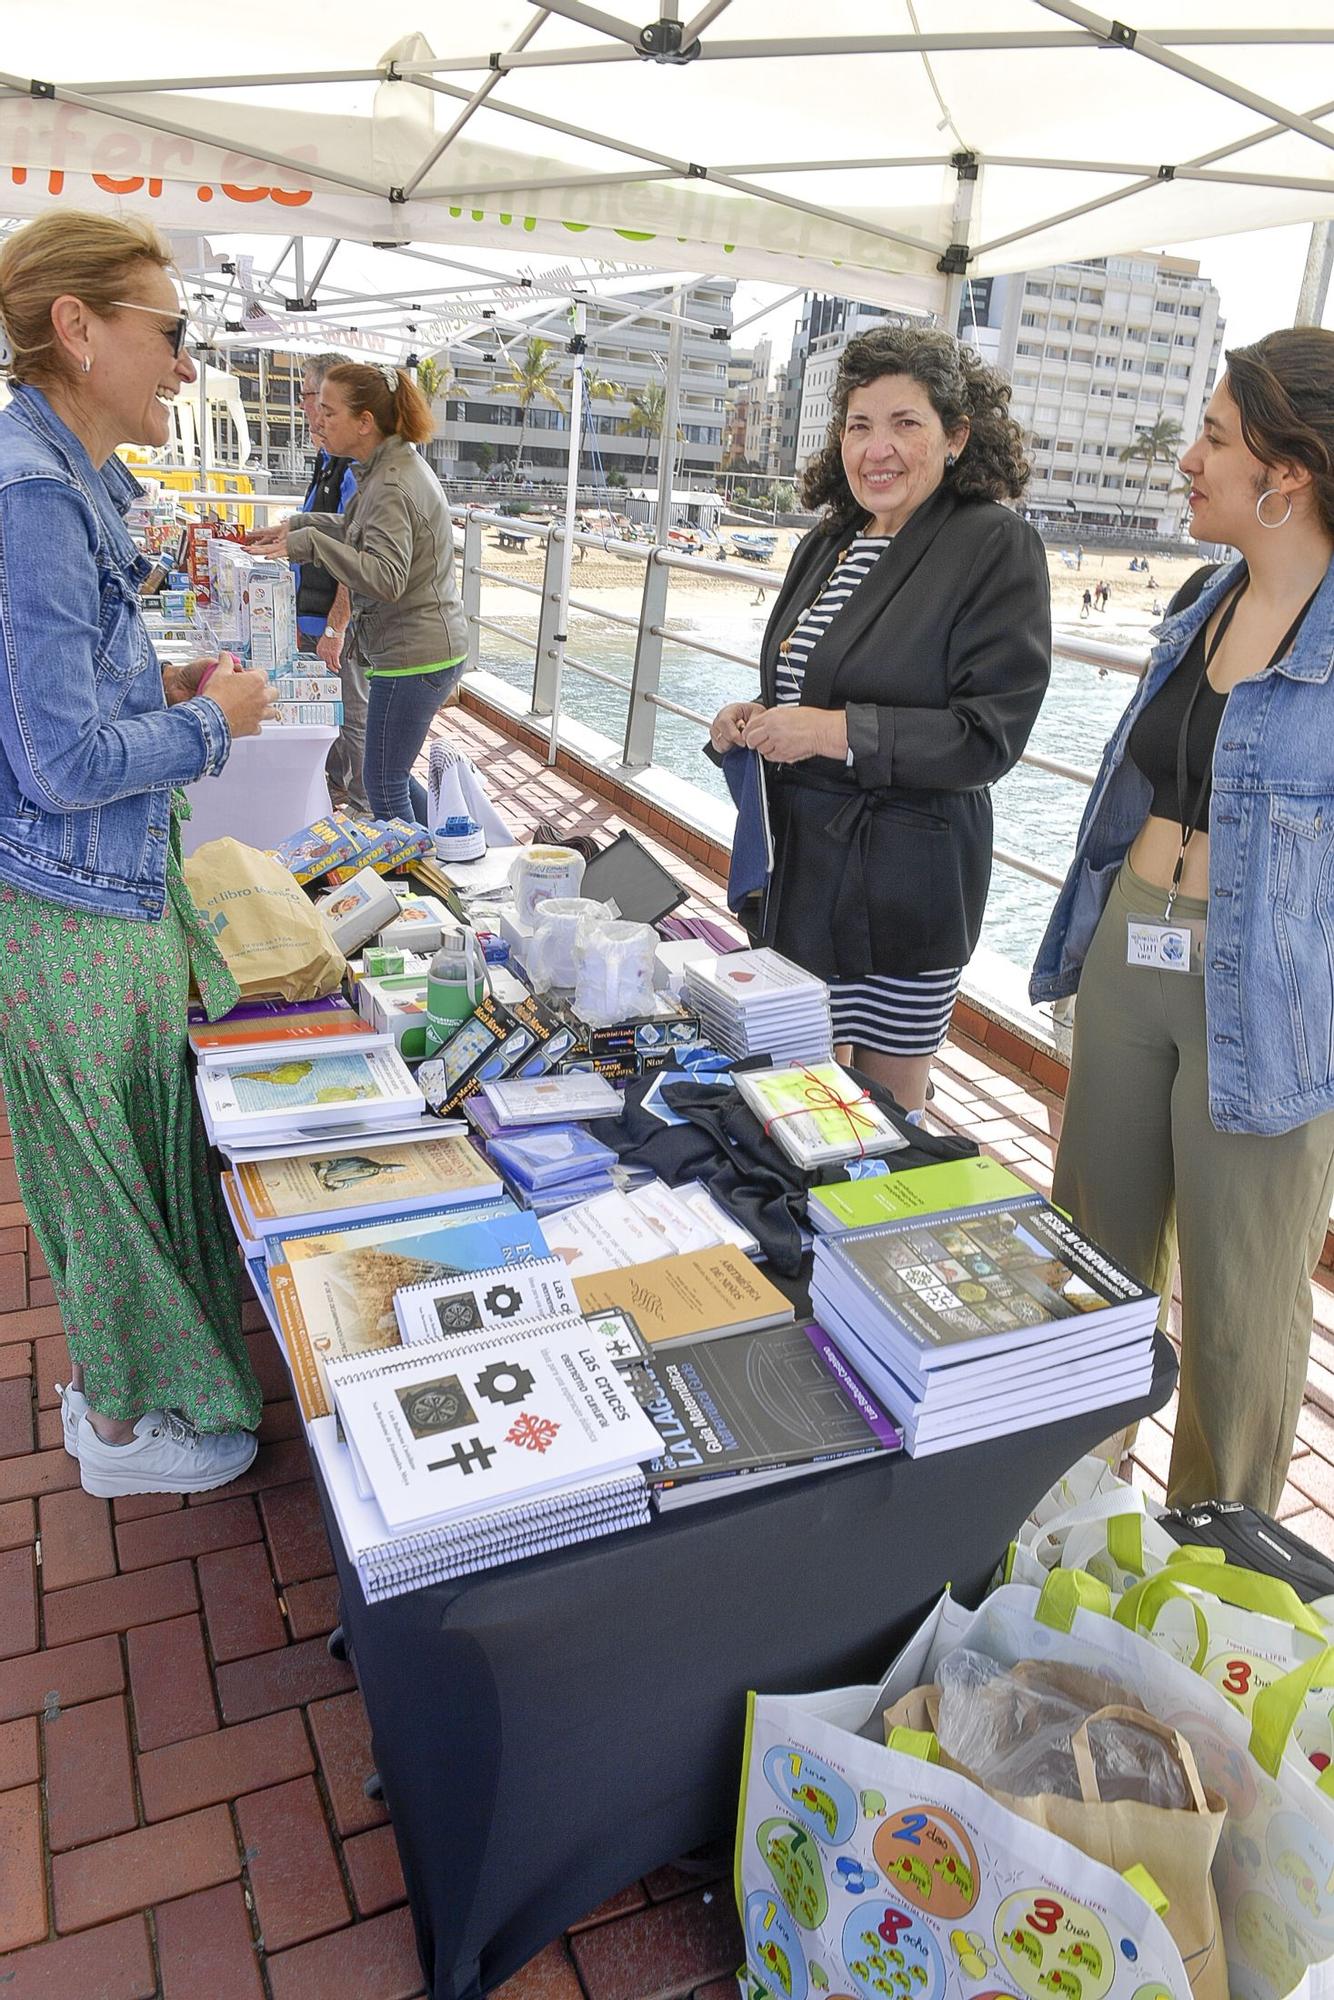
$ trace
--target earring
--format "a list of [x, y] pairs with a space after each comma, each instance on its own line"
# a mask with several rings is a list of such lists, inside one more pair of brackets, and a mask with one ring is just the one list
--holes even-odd
[[[1279, 489], [1270, 488], [1261, 493], [1256, 502], [1255, 512], [1257, 520], [1262, 527], [1276, 529], [1286, 525], [1291, 516], [1293, 507], [1291, 495], [1282, 495]], [[1265, 501], [1273, 497], [1283, 498], [1285, 502], [1285, 513], [1280, 519], [1272, 521], [1266, 520], [1262, 511]]]
[[91, 372], [92, 362], [91, 357], [85, 353], [82, 358], [81, 364], [83, 373], [87, 375]]
[[957, 455], [952, 452], [947, 452], [945, 459], [945, 469], [947, 472], [952, 471], [957, 463]]

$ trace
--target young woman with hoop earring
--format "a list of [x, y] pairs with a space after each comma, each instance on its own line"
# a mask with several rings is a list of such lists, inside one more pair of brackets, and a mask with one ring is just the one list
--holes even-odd
[[1174, 598], [1143, 682], [1106, 751], [1031, 983], [1035, 1001], [1078, 992], [1073, 1057], [1052, 1197], [1133, 1273], [1168, 1297], [1179, 1254], [1182, 1299], [1180, 1404], [1168, 1481], [1170, 1505], [1221, 1497], [1275, 1512], [1285, 1481], [1304, 1387], [1311, 1334], [1310, 1276], [1326, 1239], [1334, 1172], [1334, 333], [1299, 327], [1232, 351], [1197, 440], [1183, 456], [1194, 536], [1237, 549], [1239, 561], [1198, 570]]

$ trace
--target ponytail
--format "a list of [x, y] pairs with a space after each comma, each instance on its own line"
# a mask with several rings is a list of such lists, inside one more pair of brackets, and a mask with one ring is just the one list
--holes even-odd
[[434, 434], [435, 426], [428, 401], [406, 370], [389, 364], [340, 363], [328, 370], [324, 380], [339, 387], [354, 415], [369, 413], [383, 435], [397, 434], [411, 444], [423, 444]]

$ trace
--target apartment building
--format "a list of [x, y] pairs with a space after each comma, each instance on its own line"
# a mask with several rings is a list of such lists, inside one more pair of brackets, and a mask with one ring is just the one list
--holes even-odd
[[[658, 439], [647, 431], [626, 434], [620, 426], [636, 417], [631, 397], [664, 384], [670, 327], [662, 317], [629, 317], [639, 308], [668, 307], [669, 286], [588, 303], [586, 366], [590, 374], [616, 385], [612, 400], [590, 399], [582, 458], [586, 479], [619, 471], [633, 484], [657, 467]], [[707, 484], [723, 458], [734, 280], [700, 279], [684, 296], [680, 308], [690, 324], [684, 333], [676, 478]], [[463, 395], [452, 394], [440, 408], [443, 428], [427, 454], [447, 481], [515, 462], [524, 418], [515, 395], [501, 393], [510, 378], [499, 335], [494, 343], [474, 340], [453, 350], [449, 357]], [[538, 484], [563, 482], [568, 461], [569, 422], [566, 410], [540, 398], [529, 409], [523, 453], [523, 471]], [[565, 351], [565, 330], [534, 329], [550, 342], [563, 401], [567, 402], [571, 363]], [[502, 340], [516, 361], [522, 361], [527, 338], [506, 332]]]
[[[1180, 531], [1185, 495], [1174, 457], [1196, 435], [1221, 354], [1223, 331], [1218, 292], [1193, 260], [1140, 254], [1076, 262], [995, 280], [984, 295], [966, 296], [959, 331], [994, 357], [1013, 384], [1012, 413], [1030, 435], [1034, 472], [1024, 503], [1030, 513], [1054, 523], [1067, 520], [1073, 536], [1081, 525], [1171, 535]], [[1181, 443], [1154, 462], [1121, 459], [1123, 451], [1167, 420], [1179, 424]]]

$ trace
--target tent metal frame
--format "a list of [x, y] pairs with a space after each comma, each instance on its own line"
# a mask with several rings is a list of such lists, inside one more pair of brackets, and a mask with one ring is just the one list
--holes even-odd
[[[930, 260], [948, 280], [946, 308], [971, 266], [1002, 251], [1016, 253], [1010, 268], [1022, 267], [1021, 246], [1043, 232], [1113, 204], [1129, 202], [1175, 178], [1327, 197], [1334, 211], [1334, 176], [1249, 173], [1218, 164], [1272, 137], [1289, 132], [1327, 153], [1334, 150], [1328, 104], [1305, 111], [1282, 104], [1212, 67], [1194, 52], [1268, 46], [1327, 48], [1334, 44], [1334, 27], [1161, 28], [1135, 26], [1071, 0], [1031, 0], [1036, 23], [1029, 29], [710, 39], [706, 32], [726, 14], [731, 0], [708, 0], [682, 25], [680, 0], [657, 0], [658, 18], [640, 23], [582, 0], [526, 0], [533, 12], [506, 50], [428, 60], [387, 60], [363, 68], [293, 70], [62, 84], [0, 73], [0, 92], [47, 97], [168, 135], [226, 147], [230, 140], [125, 102], [127, 98], [200, 91], [397, 82], [457, 101], [461, 108], [447, 131], [433, 138], [403, 185], [382, 184], [324, 167], [313, 177], [322, 184], [384, 199], [390, 213], [410, 200], [467, 202], [637, 182], [699, 180], [752, 200], [839, 225]], [[1092, 57], [1127, 58], [1162, 68], [1186, 82], [1263, 118], [1266, 125], [1197, 160], [1151, 163], [961, 152], [897, 158], [714, 164], [677, 158], [612, 130], [573, 123], [507, 100], [500, 88], [505, 76], [522, 71], [652, 60], [669, 65], [901, 55], [978, 55], [1083, 49]], [[953, 237], [948, 245], [907, 234], [862, 213], [847, 215], [771, 184], [798, 173], [890, 171], [908, 167], [953, 169], [957, 180]], [[437, 172], [464, 128], [483, 109], [504, 122], [550, 131], [637, 164], [633, 169], [561, 173], [527, 180], [451, 183]], [[978, 243], [970, 236], [975, 176], [992, 165], [1009, 170], [1061, 171], [1122, 178], [1127, 184]], [[587, 32], [587, 42], [547, 48], [531, 45], [553, 16]], [[309, 164], [259, 146], [249, 157], [311, 178]]]

